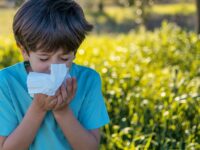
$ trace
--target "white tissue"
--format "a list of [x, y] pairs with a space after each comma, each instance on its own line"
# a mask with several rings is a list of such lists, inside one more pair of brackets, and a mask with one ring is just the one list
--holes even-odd
[[55, 94], [58, 89], [61, 85], [62, 85], [63, 81], [66, 86], [66, 82], [65, 82], [67, 78], [70, 78], [70, 76], [68, 72], [69, 68], [67, 68], [65, 64], [51, 64], [51, 74], [39, 73], [35, 72], [31, 72], [28, 74], [27, 81], [28, 91], [32, 98], [35, 95], [33, 94], [40, 93], [45, 94], [51, 96], [55, 95]]

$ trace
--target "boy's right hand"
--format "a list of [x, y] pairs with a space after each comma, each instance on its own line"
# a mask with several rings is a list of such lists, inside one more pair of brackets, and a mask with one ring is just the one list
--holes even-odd
[[50, 96], [43, 94], [36, 94], [34, 95], [33, 104], [34, 106], [38, 111], [45, 112], [49, 110], [51, 110], [56, 106], [57, 102], [57, 97], [55, 96]]

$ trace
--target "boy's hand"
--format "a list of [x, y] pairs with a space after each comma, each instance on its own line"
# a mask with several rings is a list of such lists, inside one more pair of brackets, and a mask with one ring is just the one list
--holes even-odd
[[67, 85], [66, 88], [63, 83], [62, 85], [56, 94], [57, 98], [57, 103], [53, 110], [53, 113], [56, 114], [64, 112], [68, 109], [69, 104], [74, 97], [76, 92], [77, 86], [76, 79], [74, 78], [68, 78], [66, 81]]
[[49, 110], [51, 110], [55, 107], [57, 103], [57, 99], [56, 96], [50, 96], [43, 94], [35, 94], [34, 96], [33, 103], [34, 107], [39, 111], [45, 112]]

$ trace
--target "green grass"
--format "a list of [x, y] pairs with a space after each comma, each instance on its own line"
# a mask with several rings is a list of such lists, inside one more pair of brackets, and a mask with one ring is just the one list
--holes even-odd
[[[85, 65], [95, 69], [101, 74], [103, 94], [111, 120], [110, 124], [105, 126], [102, 130], [101, 150], [131, 150], [150, 149], [154, 150], [159, 149], [200, 149], [200, 68], [200, 37], [193, 32], [187, 33], [176, 26], [172, 24], [163, 23], [162, 28], [158, 29], [153, 32], [147, 31], [143, 28], [137, 31], [132, 32], [128, 34], [110, 35], [90, 35], [81, 46], [77, 53], [76, 62], [79, 64]], [[0, 69], [10, 65], [22, 59], [13, 39], [9, 37], [2, 37], [0, 40]]]
[[156, 14], [165, 15], [169, 15], [182, 14], [187, 15], [192, 14], [196, 12], [196, 8], [195, 3], [176, 3], [178, 4], [174, 4], [158, 5], [154, 5], [152, 8], [152, 12]]
[[110, 17], [114, 19], [112, 20], [116, 20], [117, 23], [123, 23], [124, 20], [133, 20], [135, 15], [134, 14], [134, 9], [132, 8], [124, 7], [126, 8], [114, 7], [106, 7], [105, 9], [105, 13]]

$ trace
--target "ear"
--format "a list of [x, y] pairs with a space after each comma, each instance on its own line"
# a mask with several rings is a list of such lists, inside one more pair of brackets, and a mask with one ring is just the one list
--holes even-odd
[[24, 59], [24, 61], [28, 61], [29, 60], [29, 56], [27, 52], [22, 45], [18, 44], [17, 45], [20, 49], [20, 51]]
[[24, 59], [24, 61], [29, 61], [29, 55], [25, 49], [20, 43], [16, 43], [17, 45], [20, 49], [20, 51]]
[[26, 50], [22, 49], [20, 50], [22, 55], [24, 59], [24, 61], [28, 61], [29, 60], [29, 56]]

